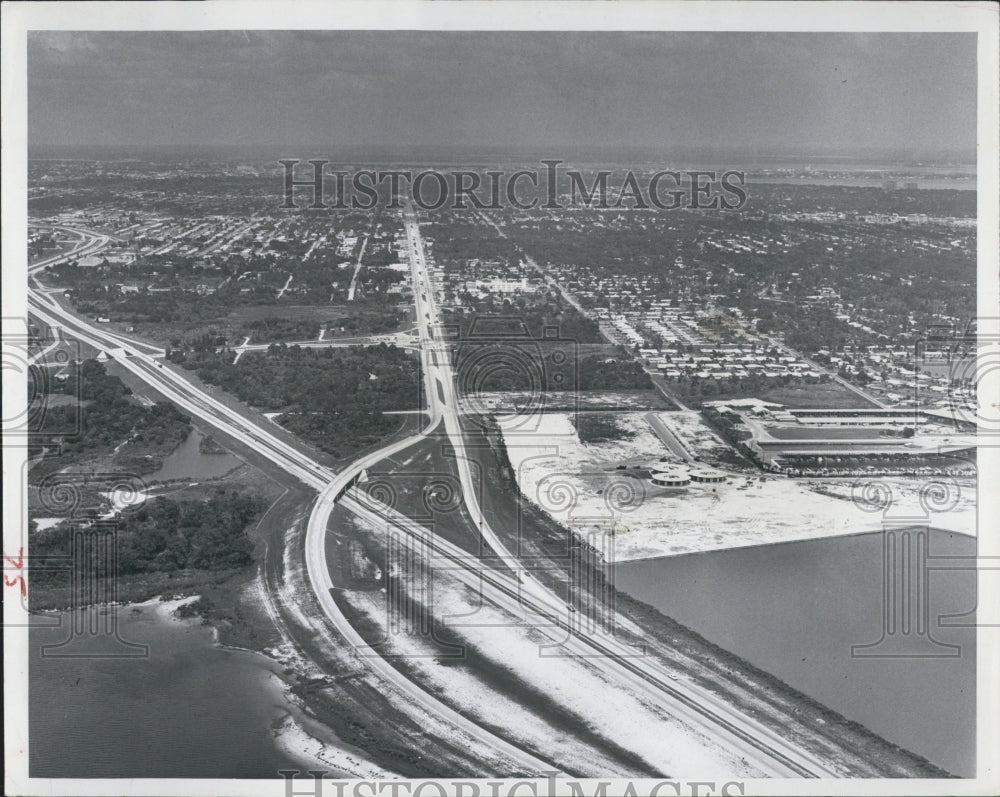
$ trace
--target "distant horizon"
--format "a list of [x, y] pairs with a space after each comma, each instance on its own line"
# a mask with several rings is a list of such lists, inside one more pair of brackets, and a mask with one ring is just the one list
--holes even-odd
[[931, 160], [976, 157], [976, 35], [968, 33], [863, 33], [495, 31], [229, 31], [35, 31], [28, 34], [28, 135], [30, 152], [42, 147], [256, 149], [309, 158], [328, 150], [414, 152], [538, 153], [560, 158], [574, 152], [647, 154], [655, 160], [688, 154], [748, 158], [790, 157]]
[[188, 159], [211, 158], [236, 158], [252, 160], [291, 157], [307, 160], [311, 158], [330, 158], [334, 161], [406, 162], [461, 163], [502, 160], [533, 161], [552, 158], [583, 163], [619, 163], [714, 162], [764, 166], [819, 163], [844, 166], [877, 164], [976, 167], [976, 151], [960, 148], [917, 151], [896, 148], [871, 148], [866, 151], [809, 151], [805, 148], [762, 149], [754, 152], [732, 148], [693, 147], [531, 146], [506, 148], [469, 145], [332, 145], [310, 144], [275, 146], [260, 144], [195, 144], [95, 145], [47, 144], [28, 146], [28, 161], [89, 160], [104, 161], [141, 160], [144, 156]]

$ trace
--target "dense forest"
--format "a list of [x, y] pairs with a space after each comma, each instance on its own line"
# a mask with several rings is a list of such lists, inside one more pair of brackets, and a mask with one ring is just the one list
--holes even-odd
[[436, 262], [448, 269], [450, 265], [460, 264], [470, 259], [505, 261], [512, 264], [520, 263], [521, 255], [515, 243], [509, 239], [501, 237], [492, 227], [486, 226], [472, 216], [454, 212], [439, 212], [433, 222], [423, 225], [422, 232]]
[[482, 347], [465, 346], [460, 348], [455, 365], [459, 389], [463, 394], [514, 391], [538, 391], [645, 390], [654, 388], [652, 382], [639, 363], [631, 359], [621, 360], [598, 355], [586, 355], [576, 360], [562, 359], [563, 349], [548, 351], [543, 347], [512, 344], [487, 344]]
[[196, 372], [202, 380], [219, 386], [255, 407], [265, 411], [282, 413], [275, 420], [292, 431], [336, 457], [347, 456], [396, 431], [402, 425], [399, 416], [385, 415], [385, 411], [412, 410], [420, 407], [421, 397], [418, 360], [400, 348], [381, 344], [376, 346], [329, 349], [310, 349], [294, 346], [275, 345], [263, 352], [249, 352], [236, 364], [234, 352], [207, 350], [191, 352], [175, 351], [170, 354], [172, 360]]
[[49, 456], [30, 470], [33, 479], [89, 456], [112, 453], [117, 447], [120, 462], [141, 473], [152, 472], [160, 466], [162, 457], [183, 441], [191, 431], [190, 418], [182, 413], [172, 404], [165, 402], [144, 406], [131, 398], [131, 390], [117, 378], [108, 374], [103, 364], [94, 360], [84, 360], [80, 366], [70, 366], [68, 377], [63, 383], [42, 374], [29, 383], [36, 385], [37, 391], [30, 399], [36, 421], [32, 426], [31, 455], [39, 454], [43, 447], [57, 447], [59, 456]]
[[[185, 570], [224, 570], [241, 568], [251, 564], [254, 544], [246, 532], [264, 513], [267, 504], [263, 499], [220, 488], [206, 500], [179, 500], [163, 497], [152, 498], [139, 506], [122, 512], [118, 517], [116, 526], [118, 576]], [[66, 523], [44, 530], [31, 529], [31, 550], [33, 565], [33, 580], [43, 586], [56, 585], [69, 578], [63, 562], [70, 551], [70, 528]], [[55, 566], [46, 568], [49, 559]]]
[[617, 360], [594, 355], [581, 358], [579, 363], [578, 378], [579, 390], [630, 390], [653, 389], [652, 381], [636, 360]]
[[614, 415], [604, 415], [578, 414], [574, 413], [570, 417], [576, 429], [580, 442], [586, 444], [593, 444], [611, 441], [630, 439], [634, 437], [634, 433], [621, 426]]
[[277, 315], [248, 320], [228, 325], [225, 329], [226, 334], [213, 337], [221, 342], [216, 345], [239, 344], [249, 335], [251, 342], [282, 342], [316, 340], [322, 328], [327, 328], [325, 337], [330, 338], [340, 335], [374, 335], [397, 331], [405, 320], [405, 314], [395, 309], [384, 309], [349, 313], [329, 321], [323, 321], [318, 315], [306, 318], [291, 318]]

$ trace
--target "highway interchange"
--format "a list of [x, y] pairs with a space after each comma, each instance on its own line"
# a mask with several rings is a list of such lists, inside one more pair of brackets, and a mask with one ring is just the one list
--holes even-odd
[[[415, 544], [430, 545], [435, 556], [447, 561], [463, 583], [519, 617], [527, 611], [543, 625], [557, 629], [569, 648], [591, 657], [606, 678], [697, 728], [721, 745], [736, 751], [756, 768], [772, 777], [836, 777], [845, 774], [809, 751], [804, 750], [690, 681], [676, 681], [658, 662], [635, 655], [612, 637], [587, 634], [577, 626], [565, 601], [536, 580], [503, 543], [482, 512], [465, 446], [451, 354], [440, 323], [417, 217], [407, 209], [403, 217], [409, 255], [426, 396], [427, 424], [419, 433], [368, 453], [337, 472], [309, 459], [302, 451], [207, 393], [162, 361], [164, 350], [122, 336], [78, 317], [38, 280], [43, 269], [70, 258], [99, 252], [109, 243], [109, 237], [90, 231], [61, 227], [82, 237], [76, 249], [37, 262], [29, 268], [29, 307], [31, 314], [64, 337], [74, 338], [97, 349], [186, 411], [252, 448], [317, 493], [305, 532], [305, 565], [314, 594], [331, 624], [356, 650], [368, 647], [332, 599], [333, 584], [325, 548], [331, 513], [337, 505], [370, 522], [387, 523]], [[486, 561], [432, 535], [419, 524], [364, 494], [355, 485], [363, 471], [442, 429], [454, 450], [462, 497], [474, 532], [478, 530], [493, 555]], [[528, 773], [550, 772], [560, 767], [476, 724], [412, 681], [383, 657], [369, 654], [362, 659], [373, 672], [415, 702]]]

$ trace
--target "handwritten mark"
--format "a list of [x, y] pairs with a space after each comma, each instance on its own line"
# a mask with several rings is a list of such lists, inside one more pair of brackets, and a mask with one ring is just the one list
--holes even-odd
[[[19, 574], [13, 577], [9, 576], [5, 573], [3, 577], [4, 584], [9, 587], [16, 586], [20, 586], [21, 597], [26, 597], [27, 593], [27, 586], [23, 575]], [[23, 546], [18, 552], [17, 560], [4, 553], [4, 559], [17, 571], [23, 570], [24, 564]]]

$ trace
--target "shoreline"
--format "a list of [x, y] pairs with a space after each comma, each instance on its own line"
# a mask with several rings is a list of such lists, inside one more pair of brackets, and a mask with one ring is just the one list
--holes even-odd
[[334, 731], [309, 714], [307, 707], [294, 691], [295, 684], [289, 679], [302, 675], [294, 663], [281, 660], [269, 654], [271, 646], [258, 649], [223, 642], [221, 629], [211, 619], [198, 614], [186, 618], [177, 614], [178, 610], [199, 600], [202, 596], [193, 594], [187, 596], [165, 599], [161, 597], [130, 605], [134, 608], [152, 606], [156, 619], [167, 624], [204, 628], [210, 632], [212, 648], [237, 652], [249, 656], [255, 665], [267, 672], [267, 681], [274, 690], [276, 709], [270, 733], [275, 750], [304, 767], [321, 767], [340, 777], [399, 777], [391, 773], [385, 772], [362, 756], [360, 751], [347, 745], [331, 743], [331, 739], [339, 742]]
[[[684, 551], [659, 553], [651, 556], [640, 556], [629, 558], [616, 558], [614, 564], [632, 564], [638, 562], [653, 562], [668, 559], [674, 560], [685, 557], [741, 550], [747, 550], [799, 543], [812, 543], [831, 540], [838, 540], [877, 534], [883, 531], [883, 527], [873, 527], [870, 529], [853, 531], [840, 534], [832, 534], [814, 537], [802, 537], [790, 539], [769, 540], [760, 542], [754, 541], [744, 544]], [[973, 540], [978, 540], [978, 535], [958, 530], [929, 525], [924, 527], [916, 525], [894, 528], [895, 531], [911, 528], [926, 528], [929, 532], [943, 534], [953, 534]]]
[[[319, 734], [329, 729], [318, 720], [308, 714], [307, 709], [302, 706], [285, 681], [275, 676], [288, 698], [287, 714], [272, 729], [272, 737], [277, 750], [288, 757], [294, 759], [304, 767], [325, 769], [328, 775], [341, 778], [398, 779], [403, 776], [383, 769], [364, 757], [359, 750], [348, 745], [337, 745], [321, 739]], [[336, 735], [329, 731], [334, 740]]]
[[183, 617], [178, 610], [195, 603], [202, 597], [197, 591], [186, 595], [156, 596], [139, 601], [118, 602], [69, 608], [46, 608], [32, 611], [31, 615], [40, 617], [95, 609], [103, 614], [115, 610], [128, 620], [145, 620], [165, 626], [205, 633], [205, 650], [226, 650], [245, 656], [254, 668], [263, 671], [274, 705], [269, 736], [276, 752], [305, 769], [319, 767], [328, 770], [328, 774], [346, 778], [361, 777], [375, 778], [400, 777], [381, 768], [363, 756], [360, 750], [339, 742], [335, 733], [319, 720], [311, 715], [308, 708], [296, 694], [294, 679], [302, 674], [294, 662], [284, 661], [267, 654], [272, 646], [256, 649], [223, 641], [223, 631], [210, 619], [198, 614]]

